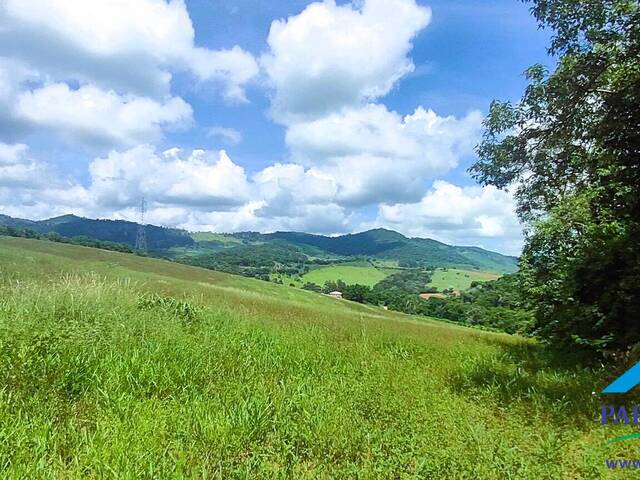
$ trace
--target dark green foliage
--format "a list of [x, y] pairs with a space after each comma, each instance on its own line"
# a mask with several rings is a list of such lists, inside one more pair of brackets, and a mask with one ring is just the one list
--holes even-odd
[[85, 236], [79, 236], [71, 238], [64, 237], [56, 232], [50, 232], [45, 234], [41, 234], [29, 228], [22, 228], [0, 225], [0, 236], [7, 236], [47, 240], [62, 243], [66, 243], [83, 246], [108, 250], [116, 251], [124, 253], [133, 253], [134, 251], [128, 245], [109, 241], [101, 241]]
[[406, 270], [390, 275], [375, 285], [374, 290], [378, 291], [390, 289], [398, 289], [406, 293], [412, 293], [417, 294], [425, 292], [427, 289], [427, 285], [431, 280], [431, 271], [414, 269], [416, 270]]
[[37, 222], [25, 219], [15, 218], [2, 214], [0, 214], [0, 225], [2, 226], [11, 227], [19, 229], [26, 229], [28, 228], [33, 230], [33, 227]]
[[[137, 223], [119, 220], [98, 220], [83, 218], [72, 215], [68, 215], [40, 221], [35, 221], [16, 219], [2, 215], [0, 219], [0, 225], [10, 226], [30, 229], [41, 234], [52, 232], [68, 238], [77, 237], [89, 237], [95, 240], [127, 244], [131, 248], [135, 247], [138, 225]], [[177, 247], [191, 246], [195, 243], [186, 231], [149, 225], [145, 225], [149, 250], [159, 250]]]
[[[526, 301], [522, 296], [521, 278], [519, 274], [506, 275], [497, 280], [480, 283], [458, 296], [450, 295], [445, 298], [421, 298], [417, 293], [424, 291], [423, 287], [430, 279], [430, 272], [420, 271], [406, 271], [387, 277], [372, 288], [362, 285], [349, 285], [342, 281], [326, 282], [322, 290], [323, 294], [339, 290], [345, 299], [361, 303], [384, 306], [392, 310], [414, 315], [420, 315], [441, 318], [472, 326], [486, 327], [512, 333], [531, 333], [533, 325], [533, 317]], [[305, 289], [317, 291], [311, 283]]]
[[470, 325], [476, 325], [495, 328], [510, 333], [531, 333], [533, 326], [533, 316], [528, 306], [528, 302], [523, 298], [520, 284], [522, 280], [520, 274], [504, 275], [499, 279], [478, 284], [457, 296], [449, 296], [445, 298], [431, 298], [426, 301], [423, 313], [427, 315], [450, 320]]
[[191, 323], [199, 317], [200, 313], [200, 309], [191, 303], [183, 300], [179, 300], [175, 298], [160, 295], [156, 293], [148, 293], [140, 296], [138, 300], [138, 308], [142, 310], [148, 310], [156, 308], [160, 309], [167, 313], [173, 315], [187, 323]]
[[321, 293], [323, 288], [316, 284], [311, 282], [308, 282], [304, 284], [302, 288], [305, 290], [313, 291], [319, 293]]
[[529, 297], [537, 306], [537, 333], [555, 344], [566, 346], [576, 344], [585, 348], [600, 350], [623, 350], [640, 341], [640, 297], [637, 290], [640, 285], [640, 252], [637, 235], [633, 236], [629, 233], [630, 225], [617, 219], [610, 213], [600, 215], [597, 221], [592, 217], [586, 192], [553, 209], [552, 214], [547, 221], [539, 223], [524, 252], [522, 268], [528, 279], [527, 290]]
[[408, 259], [398, 260], [398, 266], [401, 268], [415, 268], [430, 269], [430, 266], [425, 262], [420, 260]]
[[241, 245], [209, 254], [182, 257], [178, 259], [180, 262], [211, 269], [250, 276], [268, 281], [271, 273], [294, 275], [301, 274], [307, 271], [306, 263], [307, 257], [296, 248], [285, 243], [276, 242], [257, 245]]
[[0, 235], [5, 236], [17, 237], [28, 238], [37, 238], [38, 236], [37, 232], [29, 228], [0, 225]]
[[538, 334], [560, 347], [581, 347], [589, 351], [626, 350], [640, 341], [640, 298], [637, 287], [640, 283], [640, 160], [640, 4], [635, 0], [535, 0], [531, 9], [541, 25], [554, 31], [550, 51], [559, 57], [557, 67], [551, 74], [539, 64], [526, 71], [530, 83], [519, 105], [494, 101], [485, 123], [485, 137], [478, 149], [480, 159], [471, 169], [480, 183], [506, 187], [515, 184], [519, 213], [529, 228], [522, 264], [526, 294], [535, 304]]
[[356, 255], [374, 255], [382, 252], [402, 245], [407, 239], [399, 233], [383, 229], [378, 229], [356, 234], [350, 234], [337, 237], [330, 237], [293, 232], [278, 232], [268, 235], [269, 237], [284, 240], [294, 244], [298, 243], [310, 245], [317, 247], [324, 251], [339, 255], [351, 256]]
[[[111, 241], [101, 241], [85, 236], [76, 236], [70, 239], [69, 243], [90, 247], [123, 252], [126, 253], [132, 253], [134, 250], [125, 244]], [[50, 238], [54, 241], [61, 241], [62, 236], [57, 236], [60, 234], [53, 233]]]
[[245, 234], [234, 234], [240, 238], [267, 241], [275, 239], [283, 240], [293, 245], [310, 245], [319, 249], [329, 255], [354, 256], [365, 256], [402, 262], [402, 266], [426, 267], [457, 266], [477, 267], [502, 272], [514, 272], [517, 268], [517, 259], [481, 249], [476, 247], [459, 247], [447, 245], [430, 239], [408, 238], [396, 232], [383, 229], [376, 229], [369, 231], [335, 237], [329, 237], [293, 232], [278, 232], [266, 235], [253, 234], [249, 237]]
[[347, 287], [346, 283], [345, 282], [341, 280], [336, 280], [338, 281], [326, 281], [322, 288], [322, 293], [326, 294], [334, 291], [338, 291], [343, 292]]
[[368, 299], [371, 289], [369, 286], [357, 284], [347, 285], [343, 292], [343, 298], [360, 303], [366, 303]]

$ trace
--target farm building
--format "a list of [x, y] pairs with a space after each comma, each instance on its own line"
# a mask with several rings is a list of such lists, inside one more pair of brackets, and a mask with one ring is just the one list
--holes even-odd
[[328, 295], [334, 298], [341, 299], [342, 299], [342, 292], [338, 291], [333, 291], [328, 294]]

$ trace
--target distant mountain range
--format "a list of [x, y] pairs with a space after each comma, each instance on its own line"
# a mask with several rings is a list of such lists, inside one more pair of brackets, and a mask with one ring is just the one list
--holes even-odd
[[[431, 239], [409, 238], [397, 232], [380, 228], [363, 232], [333, 237], [296, 232], [279, 232], [264, 234], [253, 232], [243, 232], [231, 234], [213, 234], [209, 236], [191, 233], [184, 230], [146, 225], [146, 232], [149, 250], [155, 255], [171, 255], [172, 249], [183, 252], [192, 250], [201, 254], [208, 251], [216, 251], [250, 245], [261, 245], [272, 242], [294, 246], [306, 255], [318, 258], [370, 257], [401, 262], [408, 265], [417, 264], [439, 267], [452, 267], [473, 268], [504, 273], [516, 271], [518, 258], [501, 254], [476, 247], [452, 246]], [[134, 248], [138, 227], [138, 223], [119, 220], [98, 220], [69, 215], [38, 221], [15, 218], [0, 214], [0, 225], [30, 229], [42, 234], [54, 232], [66, 237], [86, 236], [97, 239], [123, 243]]]

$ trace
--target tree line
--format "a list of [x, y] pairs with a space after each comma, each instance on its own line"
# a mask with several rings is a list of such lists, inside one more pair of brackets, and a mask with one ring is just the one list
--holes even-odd
[[63, 236], [56, 232], [40, 233], [28, 228], [19, 228], [10, 226], [0, 225], [0, 236], [5, 236], [43, 240], [46, 240], [59, 243], [64, 243], [120, 252], [123, 253], [140, 253], [125, 244], [117, 242], [99, 240], [83, 235], [71, 237], [71, 238]]
[[519, 103], [494, 101], [485, 122], [484, 138], [477, 149], [479, 159], [469, 170], [481, 184], [513, 190], [519, 216], [525, 226], [525, 244], [520, 266], [522, 282], [518, 285], [534, 313], [533, 333], [559, 349], [583, 350], [586, 358], [596, 359], [612, 352], [633, 356], [634, 347], [640, 343], [640, 195], [638, 191], [640, 184], [640, 3], [636, 0], [526, 0], [540, 26], [551, 31], [552, 35], [548, 51], [558, 61], [552, 71], [539, 64], [526, 70], [528, 85]]
[[446, 295], [442, 298], [421, 298], [418, 294], [430, 290], [424, 287], [431, 279], [431, 271], [419, 270], [407, 270], [389, 276], [372, 287], [358, 284], [347, 284], [341, 280], [326, 282], [322, 287], [312, 283], [305, 284], [302, 288], [324, 294], [334, 291], [340, 291], [345, 299], [357, 302], [379, 306], [408, 314], [440, 318], [471, 326], [495, 329], [509, 333], [532, 334], [533, 315], [522, 295], [518, 284], [522, 278], [517, 274], [506, 275], [494, 281], [482, 282], [473, 282], [470, 289], [458, 295]]

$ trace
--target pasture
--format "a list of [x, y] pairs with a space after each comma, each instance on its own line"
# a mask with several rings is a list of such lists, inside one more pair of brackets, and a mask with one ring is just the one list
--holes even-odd
[[373, 286], [381, 280], [393, 272], [388, 269], [381, 269], [368, 265], [352, 265], [336, 264], [331, 266], [322, 267], [311, 270], [302, 277], [303, 282], [310, 282], [321, 286], [328, 281], [333, 281], [342, 280], [347, 284], [357, 284]]
[[475, 281], [481, 282], [498, 279], [501, 275], [493, 272], [489, 272], [472, 270], [466, 270], [454, 268], [445, 269], [439, 268], [433, 272], [431, 281], [428, 286], [437, 288], [440, 291], [450, 288], [457, 290], [464, 290], [470, 287], [471, 283]]
[[613, 474], [604, 468], [604, 458], [640, 458], [640, 442], [605, 443], [612, 437], [632, 432], [632, 426], [599, 426], [596, 412], [604, 399], [596, 394], [607, 381], [603, 372], [580, 368], [567, 356], [560, 359], [529, 339], [460, 327], [432, 319], [413, 317], [282, 286], [159, 260], [37, 240], [0, 237], [0, 478], [227, 478], [594, 479]]

